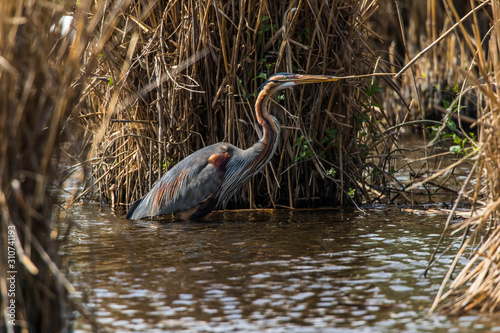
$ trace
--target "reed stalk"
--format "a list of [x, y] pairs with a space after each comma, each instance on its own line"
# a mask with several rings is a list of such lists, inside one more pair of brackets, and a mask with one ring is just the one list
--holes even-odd
[[[477, 94], [477, 117], [478, 139], [475, 148], [474, 180], [475, 185], [470, 190], [465, 183], [461, 190], [462, 193], [468, 193], [472, 203], [472, 213], [470, 218], [451, 226], [452, 235], [461, 235], [461, 243], [454, 262], [442, 284], [431, 310], [440, 310], [450, 314], [460, 314], [473, 310], [493, 313], [500, 309], [499, 267], [500, 263], [499, 251], [500, 247], [499, 215], [500, 207], [500, 100], [498, 96], [498, 88], [500, 81], [500, 5], [495, 1], [489, 1], [486, 6], [489, 19], [489, 28], [486, 34], [481, 34], [478, 12], [474, 12], [472, 33], [465, 38], [472, 56], [471, 65], [467, 70], [455, 68], [463, 78], [462, 90], [471, 89]], [[458, 267], [457, 263], [460, 258], [465, 256], [470, 258], [464, 267]], [[452, 2], [447, 0], [447, 4], [456, 18], [458, 17]], [[465, 27], [460, 26], [462, 33], [466, 32]]]
[[[162, 175], [177, 162], [204, 146], [217, 142], [228, 142], [245, 149], [259, 139], [260, 131], [253, 112], [254, 91], [274, 72], [290, 72], [344, 76], [373, 73], [376, 57], [368, 42], [371, 35], [367, 22], [376, 8], [376, 1], [355, 2], [342, 0], [328, 2], [316, 1], [301, 1], [273, 2], [245, 0], [234, 2], [204, 0], [196, 2], [186, 1], [157, 1], [146, 7], [140, 1], [132, 1], [119, 21], [123, 30], [117, 44], [103, 52], [97, 71], [87, 90], [87, 109], [80, 119], [93, 134], [90, 156], [93, 180], [85, 194], [91, 192], [93, 198], [109, 202], [113, 196], [118, 206], [123, 207], [143, 196]], [[266, 169], [252, 180], [229, 204], [227, 208], [330, 206], [347, 205], [369, 199], [369, 193], [360, 189], [349, 197], [349, 188], [357, 189], [363, 166], [357, 132], [361, 131], [355, 115], [365, 112], [368, 99], [365, 91], [373, 78], [364, 77], [327, 85], [309, 86], [280, 94], [272, 104], [272, 112], [283, 126], [278, 152]]]
[[[500, 7], [497, 0], [480, 2], [443, 0], [437, 1], [398, 3], [394, 6], [390, 1], [381, 1], [382, 12], [388, 13], [395, 9], [398, 14], [398, 21], [377, 16], [381, 26], [377, 32], [382, 36], [397, 25], [402, 34], [397, 45], [391, 48], [393, 61], [404, 58], [404, 65], [397, 75], [401, 93], [407, 100], [411, 110], [401, 107], [386, 115], [410, 129], [410, 124], [422, 123], [423, 137], [428, 140], [424, 148], [439, 151], [410, 161], [410, 165], [424, 162], [425, 171], [405, 186], [405, 193], [430, 185], [436, 187], [447, 188], [456, 195], [441, 237], [430, 260], [428, 270], [434, 265], [440, 252], [448, 250], [455, 244], [459, 249], [430, 310], [453, 314], [460, 314], [473, 310], [496, 312], [499, 308], [498, 268], [500, 261], [498, 254], [500, 235], [498, 231], [500, 200], [500, 122], [498, 89], [500, 68], [499, 56], [500, 26]], [[470, 207], [471, 217], [456, 223], [458, 207]], [[431, 170], [430, 165], [451, 153], [455, 154], [456, 159]], [[384, 105], [394, 105], [394, 94], [390, 91]], [[461, 258], [467, 258], [468, 262], [464, 267], [460, 266]], [[460, 168], [467, 172], [459, 176], [456, 171]], [[401, 152], [401, 157], [406, 158], [407, 153]], [[430, 25], [418, 24], [424, 21]]]
[[[113, 27], [112, 20], [107, 20], [105, 2], [84, 0], [77, 2], [63, 1], [53, 2], [0, 0], [0, 229], [0, 258], [1, 262], [0, 279], [1, 304], [0, 325], [2, 332], [60, 332], [68, 329], [69, 317], [73, 308], [69, 299], [75, 290], [61, 270], [58, 254], [58, 246], [67, 233], [65, 212], [61, 210], [59, 200], [64, 179], [61, 174], [68, 155], [77, 156], [82, 150], [79, 124], [71, 120], [79, 115], [75, 111], [80, 99], [85, 78], [96, 63], [95, 58], [107, 38], [95, 39], [95, 27], [102, 20], [108, 22], [109, 28]], [[72, 21], [67, 31], [63, 29], [65, 19]], [[85, 53], [87, 62], [81, 63]]]

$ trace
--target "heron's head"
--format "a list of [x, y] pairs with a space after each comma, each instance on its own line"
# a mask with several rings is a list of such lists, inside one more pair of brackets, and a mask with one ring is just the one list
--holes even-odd
[[266, 92], [271, 94], [277, 91], [295, 86], [301, 84], [318, 83], [325, 82], [336, 81], [340, 78], [334, 76], [320, 75], [293, 74], [291, 73], [278, 73], [269, 77], [264, 84], [260, 88], [261, 92]]

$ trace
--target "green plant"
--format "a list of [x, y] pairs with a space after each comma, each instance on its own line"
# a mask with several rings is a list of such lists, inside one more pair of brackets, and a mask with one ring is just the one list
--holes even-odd
[[308, 28], [304, 28], [296, 31], [296, 40], [301, 43], [302, 43], [309, 40], [310, 38], [310, 32]]
[[472, 148], [475, 152], [477, 150], [476, 145], [476, 138], [474, 133], [470, 132], [469, 134], [469, 138], [466, 137], [462, 138], [456, 134], [453, 134], [452, 139], [453, 137], [454, 145], [450, 146], [450, 152], [457, 154], [461, 154], [465, 155], [468, 148]]
[[332, 169], [327, 170], [327, 174], [333, 178], [335, 178], [336, 174], [336, 170], [334, 168], [330, 168]]
[[327, 126], [324, 131], [325, 135], [322, 139], [321, 142], [322, 145], [326, 147], [327, 146], [331, 144], [332, 144], [333, 147], [338, 147], [339, 145], [338, 141], [336, 141], [338, 132], [338, 129], [329, 129]]
[[375, 82], [374, 81], [371, 85], [366, 88], [365, 92], [368, 97], [372, 97], [377, 93], [383, 91], [383, 89], [377, 86]]
[[298, 155], [294, 160], [294, 162], [297, 162], [301, 160], [306, 160], [313, 156], [313, 152], [310, 147], [310, 145], [309, 144], [313, 141], [309, 138], [305, 138], [302, 134], [301, 136], [297, 137], [296, 141], [293, 147], [300, 147], [299, 157]]
[[176, 164], [175, 160], [174, 160], [170, 157], [166, 157], [165, 161], [162, 166], [162, 169], [164, 172], [167, 168], [168, 167], [169, 169], [175, 165]]
[[258, 32], [258, 38], [256, 44], [256, 50], [257, 54], [260, 54], [260, 50], [263, 45], [265, 44], [264, 41], [264, 33], [269, 31], [273, 34], [276, 29], [276, 25], [271, 23], [266, 22], [271, 20], [269, 16], [262, 16], [261, 21], [260, 28]]
[[363, 110], [355, 115], [356, 132], [356, 136], [358, 139], [358, 147], [364, 154], [368, 154], [368, 152], [373, 143], [380, 140], [380, 130], [377, 124], [381, 121], [373, 119], [372, 113], [373, 107], [383, 111], [383, 106], [375, 101], [375, 95], [379, 92], [384, 91], [373, 81], [365, 90], [364, 92], [368, 98], [368, 103], [363, 104]]
[[[443, 121], [445, 127], [437, 125], [430, 126], [427, 128], [431, 130], [428, 138], [435, 139], [438, 135], [440, 140], [448, 139], [452, 139], [454, 144], [449, 147], [450, 152], [456, 154], [466, 154], [466, 150], [470, 148], [475, 149], [476, 138], [474, 133], [470, 132], [467, 137], [464, 133], [462, 138], [458, 129], [457, 123], [452, 119], [450, 115], [447, 115]], [[442, 100], [443, 104], [447, 111], [454, 113], [457, 113], [466, 106], [458, 106], [458, 99], [456, 99], [451, 103], [446, 100]], [[453, 89], [456, 93], [458, 90], [458, 82]]]
[[[364, 151], [368, 151], [369, 147], [368, 142], [373, 139], [375, 135], [378, 139], [378, 129], [374, 128], [370, 121], [369, 111], [365, 110], [355, 115], [356, 132], [356, 136], [358, 139], [358, 143], [357, 145], [360, 150]], [[377, 133], [377, 135], [374, 134]]]

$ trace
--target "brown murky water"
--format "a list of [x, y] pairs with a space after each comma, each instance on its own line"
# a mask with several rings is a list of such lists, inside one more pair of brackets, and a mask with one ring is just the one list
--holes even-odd
[[[431, 252], [438, 239], [445, 216], [420, 215], [397, 211], [371, 210], [366, 214], [342, 211], [215, 213], [202, 222], [156, 221], [130, 221], [97, 211], [92, 205], [72, 207], [72, 214], [80, 227], [73, 229], [70, 242], [60, 252], [70, 263], [70, 279], [81, 292], [76, 296], [78, 301], [84, 301], [102, 326], [111, 332], [471, 332], [500, 332], [500, 318], [483, 315], [448, 317], [426, 313], [453, 256], [444, 256], [428, 277], [421, 276]], [[92, 327], [79, 316], [74, 323], [75, 332], [92, 332]]]

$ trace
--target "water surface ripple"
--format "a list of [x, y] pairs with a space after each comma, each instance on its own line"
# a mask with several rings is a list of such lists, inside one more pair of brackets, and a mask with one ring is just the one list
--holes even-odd
[[[73, 208], [72, 214], [77, 223], [70, 236], [70, 242], [60, 250], [65, 260], [69, 260], [70, 278], [79, 291], [76, 300], [86, 303], [102, 326], [112, 332], [385, 332], [500, 332], [500, 318], [482, 315], [471, 315], [464, 317], [448, 317], [426, 313], [453, 256], [444, 256], [427, 277], [421, 276], [439, 236], [445, 216], [425, 216], [393, 211], [370, 211], [367, 215], [357, 212], [324, 211], [304, 212], [283, 212], [213, 213], [204, 222], [154, 221], [129, 221], [96, 211], [92, 206], [84, 205]], [[79, 317], [74, 324], [75, 332], [90, 332], [93, 328]]]

